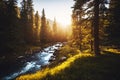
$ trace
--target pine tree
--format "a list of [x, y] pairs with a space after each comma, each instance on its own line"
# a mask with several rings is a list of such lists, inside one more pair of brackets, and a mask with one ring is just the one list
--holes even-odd
[[21, 3], [22, 7], [21, 8], [21, 21], [23, 24], [24, 37], [25, 43], [30, 44], [34, 43], [34, 38], [33, 31], [35, 30], [33, 30], [35, 26], [34, 17], [33, 11], [34, 11], [33, 7], [33, 3], [32, 0], [23, 0]]
[[58, 40], [57, 39], [57, 33], [58, 33], [56, 20], [54, 17], [53, 27], [53, 31], [54, 41]]
[[[0, 19], [3, 19], [1, 20], [0, 21], [4, 21], [2, 23], [2, 27], [1, 25], [3, 33], [1, 36], [3, 36], [2, 41], [4, 41], [5, 44], [3, 44], [3, 49], [4, 47], [3, 51], [5, 48], [5, 51], [12, 52], [16, 51], [15, 50], [15, 47], [19, 44], [20, 44], [21, 41], [20, 40], [21, 37], [20, 32], [19, 19], [18, 15], [20, 14], [18, 14], [19, 8], [17, 6], [17, 0], [6, 0], [2, 1], [1, 9], [4, 10], [2, 12], [4, 13], [0, 14], [2, 17]], [[3, 9], [2, 7], [3, 5]]]
[[[86, 13], [91, 11], [87, 10], [92, 6], [88, 7], [88, 4], [85, 4], [91, 0], [75, 0], [75, 5], [71, 8], [73, 8], [72, 20], [73, 18], [72, 22], [73, 20], [73, 24], [71, 25], [73, 25], [72, 30], [73, 44], [76, 45], [82, 52], [84, 45], [85, 47], [85, 43], [87, 46], [89, 41], [90, 43], [91, 38], [88, 39], [90, 40], [86, 40], [88, 36], [89, 36], [91, 35], [87, 35], [90, 34], [90, 30], [89, 27], [91, 27], [91, 24], [88, 25], [90, 26], [85, 25], [89, 23], [90, 23], [90, 18], [91, 20], [91, 15], [92, 14]], [[86, 18], [82, 17], [85, 15], [89, 16]], [[82, 7], [85, 5], [86, 5], [86, 8]], [[87, 33], [86, 31], [87, 29]]]
[[47, 43], [47, 36], [46, 29], [47, 29], [46, 26], [47, 28], [46, 24], [46, 20], [44, 8], [42, 11], [41, 24], [40, 36], [40, 40], [41, 44]]
[[34, 23], [33, 16], [34, 15], [33, 12], [34, 12], [33, 5], [33, 1], [31, 0], [27, 0], [27, 7], [28, 19], [31, 23], [32, 21], [32, 25]]
[[120, 31], [120, 27], [119, 29], [120, 25], [120, 14], [119, 16], [120, 10], [120, 5], [119, 0], [110, 0], [110, 8], [109, 19], [108, 19], [110, 23], [108, 27], [107, 28], [107, 32], [108, 36], [106, 37], [108, 37], [108, 41], [110, 45], [118, 46], [119, 48], [120, 42], [120, 35], [119, 37]]
[[[82, 50], [84, 45], [92, 44], [91, 45], [91, 50], [92, 48], [94, 52], [97, 56], [98, 55], [100, 54], [99, 43], [99, 19], [100, 21], [99, 16], [99, 5], [102, 1], [103, 2], [107, 0], [92, 0], [94, 1], [90, 0], [74, 0], [75, 2], [75, 4], [73, 8], [73, 13], [72, 17], [73, 21], [73, 33], [74, 41], [73, 39], [74, 44], [75, 44], [79, 45], [80, 49], [81, 50]], [[87, 16], [87, 18], [86, 18], [82, 16]], [[91, 33], [91, 35], [87, 35], [89, 34]], [[85, 31], [87, 30], [88, 32]], [[89, 27], [88, 25], [89, 23]], [[89, 36], [89, 40], [88, 38]]]
[[21, 3], [21, 20], [24, 20], [22, 21], [27, 22], [27, 4], [26, 0], [23, 0]]
[[35, 28], [34, 33], [35, 39], [38, 43], [40, 40], [40, 23], [41, 25], [40, 21], [40, 17], [38, 11], [36, 11], [35, 18]]
[[28, 36], [27, 33], [28, 19], [28, 15], [27, 6], [27, 2], [28, 1], [24, 0], [21, 2], [21, 7], [20, 10], [21, 8], [20, 13], [21, 20], [20, 18], [21, 22], [22, 27], [21, 25], [22, 29], [23, 35], [22, 33], [23, 38], [23, 42], [26, 43], [28, 42], [27, 37]]
[[34, 12], [33, 5], [33, 1], [31, 0], [27, 0], [27, 12], [28, 16], [27, 14], [28, 18], [28, 24], [27, 29], [28, 33], [27, 31], [28, 35], [27, 34], [28, 42], [29, 43], [34, 43], [35, 40], [34, 37], [33, 33], [35, 25], [34, 22], [35, 24], [34, 19], [34, 15], [33, 10]]
[[47, 43], [49, 43], [53, 41], [52, 39], [53, 35], [52, 37], [52, 32], [49, 21], [48, 19], [46, 25], [47, 26], [46, 29], [47, 27], [46, 31], [47, 35], [46, 39], [47, 37]]
[[[8, 18], [8, 22], [9, 26], [8, 27], [9, 37], [10, 41], [14, 41], [15, 39], [15, 35], [14, 34], [16, 33], [14, 33], [17, 26], [16, 27], [15, 23], [17, 20], [17, 15], [15, 14], [17, 14], [15, 9], [16, 9], [17, 4], [16, 1], [17, 0], [8, 0], [7, 5]], [[12, 44], [12, 43], [11, 42], [11, 44]]]
[[96, 55], [100, 55], [99, 42], [99, 4], [100, 4], [99, 0], [94, 0], [94, 13], [93, 26], [93, 30], [94, 44], [94, 52]]
[[[5, 50], [6, 51], [7, 42], [8, 42], [7, 38], [7, 34], [6, 31], [7, 33], [7, 28], [8, 24], [5, 23], [8, 23], [7, 16], [7, 8], [5, 7], [7, 7], [6, 3], [7, 1], [0, 0], [0, 38], [1, 36], [0, 45], [0, 51], [2, 54]], [[1, 55], [1, 54], [0, 53], [0, 55]]]

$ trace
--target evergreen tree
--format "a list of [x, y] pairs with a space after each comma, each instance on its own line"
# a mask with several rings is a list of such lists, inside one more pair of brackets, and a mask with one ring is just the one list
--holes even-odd
[[34, 12], [33, 5], [33, 1], [31, 0], [27, 0], [27, 15], [28, 13], [27, 17], [28, 15], [28, 20], [27, 33], [27, 39], [28, 43], [34, 43], [35, 39], [34, 41], [34, 37], [33, 33], [35, 25], [34, 22], [34, 15], [33, 10]]
[[46, 26], [47, 26], [46, 32], [47, 34], [47, 43], [53, 42], [52, 41], [52, 32], [49, 21], [47, 20]]
[[19, 15], [18, 11], [19, 13], [19, 8], [17, 6], [17, 0], [3, 0], [5, 1], [1, 1], [0, 4], [0, 10], [2, 10], [2, 13], [0, 13], [0, 22], [1, 20], [0, 25], [1, 29], [0, 33], [3, 33], [1, 34], [0, 34], [2, 38], [1, 41], [2, 41], [1, 46], [2, 44], [2, 50], [6, 52], [7, 54], [7, 52], [11, 53], [15, 51], [17, 45], [19, 45], [21, 41], [20, 42], [21, 36], [21, 32], [20, 34], [21, 30], [20, 32], [19, 19], [21, 17], [17, 16]]
[[0, 38], [1, 36], [0, 45], [0, 51], [1, 53], [7, 50], [5, 50], [5, 49], [7, 45], [7, 38], [6, 35], [7, 37], [6, 31], [7, 33], [7, 28], [6, 28], [8, 24], [5, 23], [9, 23], [7, 21], [7, 7], [6, 3], [7, 1], [0, 0]]
[[34, 33], [35, 39], [38, 43], [40, 40], [40, 17], [38, 11], [36, 11], [35, 18], [35, 28]]
[[[92, 31], [91, 26], [92, 10], [91, 12], [90, 9], [92, 7], [87, 5], [91, 5], [91, 2], [88, 2], [91, 0], [76, 0], [75, 4], [73, 8], [73, 12], [72, 17], [73, 21], [72, 19], [73, 24], [71, 25], [73, 25], [72, 30], [73, 44], [77, 46], [81, 51], [85, 48], [86, 48], [86, 45], [89, 46], [88, 44], [90, 44], [90, 40], [92, 40], [91, 37], [91, 33], [90, 32]], [[89, 16], [86, 18], [82, 17], [85, 15]], [[84, 5], [86, 5], [85, 9], [84, 6]], [[86, 39], [89, 37], [89, 40]], [[86, 4], [87, 3], [89, 4]]]
[[30, 44], [34, 42], [34, 38], [33, 35], [34, 37], [33, 33], [34, 29], [33, 31], [35, 25], [34, 18], [34, 14], [33, 13], [34, 9], [33, 8], [33, 4], [32, 0], [23, 0], [21, 3], [22, 7], [21, 8], [21, 21], [23, 24], [24, 38], [25, 42], [28, 44]]
[[27, 9], [27, 4], [26, 0], [23, 0], [21, 3], [21, 8], [20, 13], [21, 17], [20, 15], [21, 19], [20, 18], [21, 22], [22, 27], [21, 25], [23, 34], [22, 33], [23, 36], [23, 40], [25, 44], [27, 41], [27, 33], [26, 35], [27, 28], [28, 24], [27, 26], [28, 22], [28, 16], [27, 12], [28, 14]]
[[[79, 45], [81, 50], [84, 48], [82, 48], [85, 44], [88, 45], [88, 41], [91, 45], [91, 50], [93, 49], [95, 54], [98, 55], [100, 54], [100, 48], [99, 50], [100, 40], [99, 42], [100, 38], [99, 39], [100, 35], [99, 33], [104, 32], [101, 30], [106, 29], [102, 26], [106, 26], [105, 21], [105, 19], [101, 19], [106, 17], [106, 9], [105, 4], [107, 4], [107, 0], [73, 0], [75, 1], [75, 5], [71, 8], [73, 8], [73, 13], [72, 17], [73, 21], [73, 43]], [[89, 40], [85, 40], [88, 38], [89, 36]], [[86, 30], [88, 30], [87, 34], [86, 31]], [[91, 33], [91, 35], [87, 35], [89, 34]], [[89, 27], [88, 25], [89, 23]], [[102, 32], [99, 32], [100, 31]]]
[[47, 28], [46, 23], [46, 19], [44, 9], [42, 11], [41, 24], [40, 36], [40, 40], [41, 44], [47, 43], [47, 36], [46, 29], [47, 29], [46, 26]]
[[110, 23], [108, 27], [107, 28], [107, 32], [108, 36], [106, 37], [108, 37], [108, 41], [110, 45], [114, 45], [119, 47], [120, 43], [120, 35], [119, 37], [120, 31], [120, 27], [119, 29], [120, 25], [120, 14], [119, 16], [120, 10], [120, 5], [119, 0], [110, 0], [110, 7], [109, 11], [110, 9], [109, 17], [109, 21]]
[[54, 38], [53, 36], [54, 40], [55, 42], [57, 39], [58, 34], [57, 36], [58, 33], [56, 20], [54, 17], [53, 28], [53, 34]]
[[93, 26], [93, 30], [94, 44], [94, 52], [97, 56], [98, 55], [100, 54], [99, 43], [99, 4], [100, 4], [99, 0], [94, 0], [94, 13]]

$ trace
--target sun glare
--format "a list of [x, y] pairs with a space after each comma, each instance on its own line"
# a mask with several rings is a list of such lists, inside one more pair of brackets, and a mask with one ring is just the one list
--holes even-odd
[[[64, 26], [66, 26], [71, 24], [71, 16], [69, 15], [73, 14], [71, 12], [71, 8], [70, 7], [73, 3], [73, 1], [61, 0], [60, 1], [60, 2], [57, 1], [51, 2], [48, 0], [49, 1], [45, 0], [47, 1], [42, 0], [44, 1], [40, 0], [42, 1], [36, 0], [34, 0], [34, 2], [35, 6], [34, 4], [35, 11], [39, 11], [39, 12], [41, 16], [41, 12], [44, 7], [46, 15], [47, 18], [52, 20], [53, 18], [53, 21], [55, 16], [58, 23], [59, 22], [60, 23]], [[18, 4], [19, 2], [18, 6], [20, 6], [20, 1], [18, 0]]]
[[60, 23], [60, 24], [63, 29], [67, 29], [70, 24], [71, 26], [71, 19], [69, 18], [57, 17], [57, 22]]
[[72, 12], [70, 6], [71, 5], [74, 3], [72, 1], [64, 0], [60, 0], [59, 2], [55, 0], [52, 2], [48, 0], [49, 1], [46, 1], [42, 0], [44, 1], [34, 2], [36, 3], [35, 8], [35, 9], [39, 11], [39, 13], [41, 13], [41, 9], [44, 8], [45, 10], [46, 18], [47, 18], [54, 21], [54, 18], [56, 18], [56, 21], [61, 24], [61, 25], [66, 26], [71, 24], [71, 16]]
[[71, 24], [71, 22], [67, 19], [63, 19], [65, 20], [61, 20], [60, 22], [63, 26], [67, 26]]

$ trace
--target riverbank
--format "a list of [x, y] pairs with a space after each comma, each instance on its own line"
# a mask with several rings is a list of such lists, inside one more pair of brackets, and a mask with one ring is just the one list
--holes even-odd
[[[37, 72], [35, 71], [40, 70], [45, 66], [49, 65], [51, 63], [49, 61], [51, 57], [52, 57], [54, 52], [60, 49], [63, 45], [63, 43], [59, 43], [61, 42], [57, 43], [53, 44], [55, 45], [51, 45], [42, 49], [41, 51], [34, 53], [32, 53], [30, 57], [30, 54], [29, 57], [27, 56], [23, 59], [21, 60], [25, 62], [20, 63], [22, 62], [17, 61], [19, 64], [17, 67], [15, 63], [15, 65], [12, 65], [9, 67], [13, 66], [11, 70], [13, 69], [14, 71], [13, 72], [9, 72], [8, 75], [5, 76], [1, 79], [4, 80], [9, 80], [14, 79], [18, 76], [25, 74]], [[22, 58], [21, 55], [20, 58]], [[19, 65], [19, 69], [18, 67]], [[6, 70], [5, 72], [7, 72]]]
[[16, 47], [16, 51], [12, 53], [8, 53], [2, 56], [0, 56], [0, 78], [5, 77], [3, 76], [10, 75], [8, 74], [15, 71], [21, 67], [22, 67], [25, 62], [25, 58], [26, 60], [28, 58], [36, 52], [40, 50], [42, 48], [38, 46], [29, 45], [25, 45], [27, 46]]
[[59, 64], [54, 67], [50, 68], [49, 67], [41, 71], [39, 71], [33, 74], [29, 74], [18, 77], [17, 80], [31, 79], [42, 80], [120, 80], [120, 54], [116, 52], [107, 51], [103, 51], [103, 52], [101, 56], [97, 56], [90, 54], [85, 54], [87, 53], [81, 54], [76, 54], [73, 56], [69, 58], [65, 61], [63, 63]]
[[41, 47], [38, 45], [39, 46], [35, 45], [37, 46], [33, 45], [35, 46], [31, 45], [22, 46], [20, 47], [19, 45], [19, 48], [16, 48], [16, 51], [19, 51], [15, 53], [10, 53], [4, 56], [0, 56], [0, 79], [8, 75], [10, 75], [10, 73], [12, 73], [20, 69], [21, 69], [21, 67], [25, 66], [25, 63], [31, 61], [31, 60], [35, 60], [35, 58], [31, 56], [34, 56], [35, 55], [44, 49], [46, 47], [53, 45], [53, 43], [48, 43], [50, 44], [45, 44], [45, 45]]

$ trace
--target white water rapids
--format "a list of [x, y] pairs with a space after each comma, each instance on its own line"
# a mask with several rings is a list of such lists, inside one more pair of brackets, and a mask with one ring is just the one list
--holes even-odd
[[50, 47], [45, 48], [41, 51], [40, 52], [35, 54], [36, 55], [34, 55], [31, 57], [36, 59], [34, 61], [32, 60], [28, 62], [25, 63], [23, 67], [21, 67], [21, 69], [15, 72], [11, 73], [9, 73], [11, 74], [3, 78], [3, 80], [9, 80], [13, 79], [22, 74], [24, 74], [28, 72], [36, 72], [36, 71], [41, 69], [41, 66], [44, 66], [49, 64], [50, 62], [49, 61], [51, 57], [52, 57], [54, 52], [59, 49], [62, 45], [62, 43], [58, 43], [52, 46], [48, 46]]

